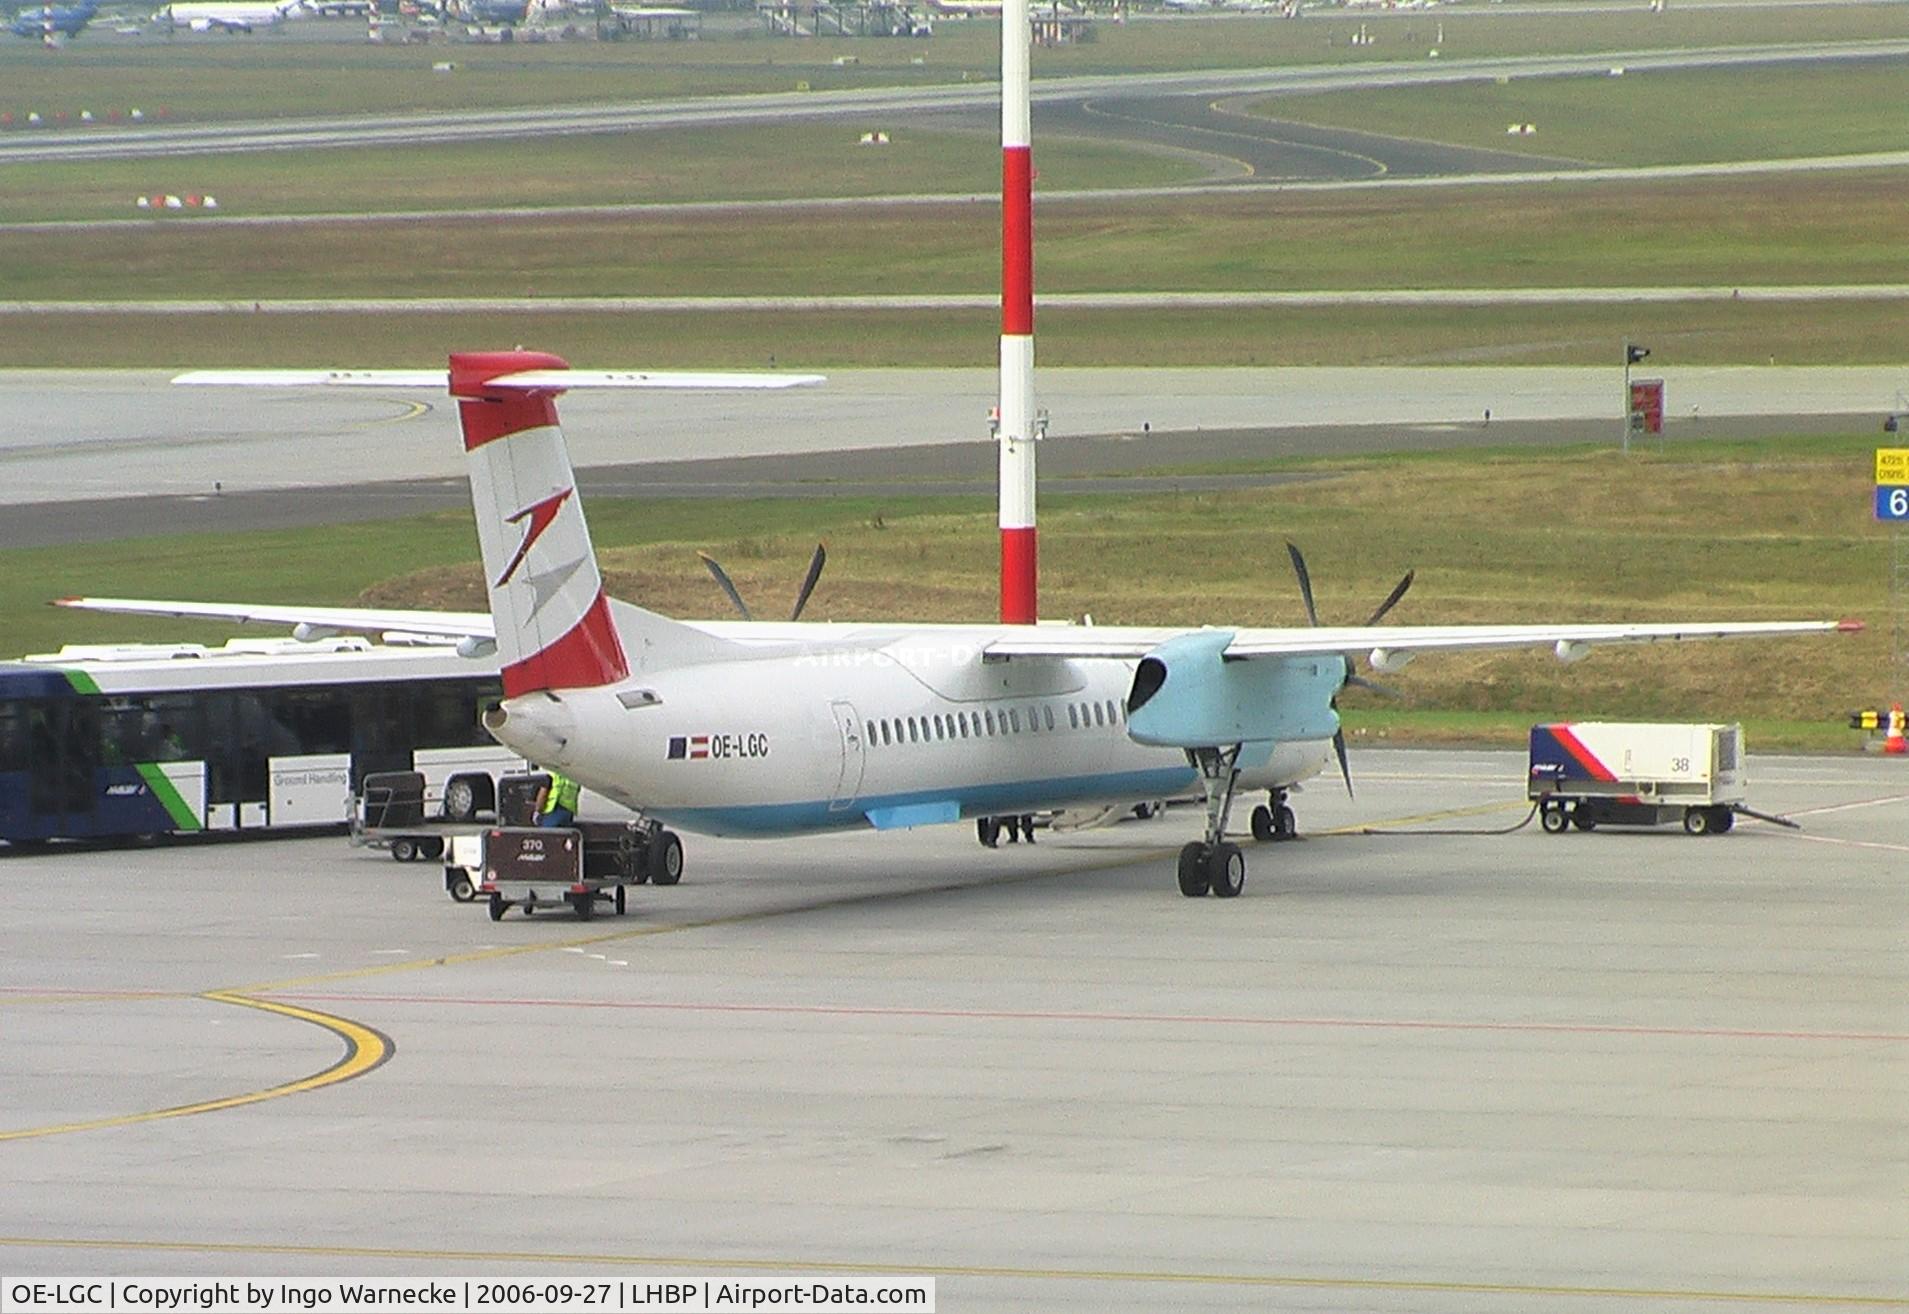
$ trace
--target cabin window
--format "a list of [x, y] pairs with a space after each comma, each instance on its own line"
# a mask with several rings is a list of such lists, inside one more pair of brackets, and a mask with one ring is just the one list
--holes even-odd
[[1056, 721], [1052, 705], [1043, 705], [1042, 712], [1046, 730], [1053, 731], [1056, 727]]
[[873, 721], [866, 722], [866, 742], [871, 746], [876, 746], [878, 742], [876, 735], [876, 727]]
[[964, 739], [969, 736], [967, 712], [956, 713], [956, 724], [959, 736]]
[[1018, 708], [1010, 708], [1007, 713], [1009, 724], [1013, 732], [1018, 733], [1022, 730]]
[[1068, 705], [1069, 728], [1075, 730], [1080, 729], [1080, 715], [1079, 706], [1072, 704]]

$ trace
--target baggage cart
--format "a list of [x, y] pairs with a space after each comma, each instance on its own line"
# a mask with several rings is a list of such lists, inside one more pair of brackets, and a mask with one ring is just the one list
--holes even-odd
[[682, 872], [682, 848], [675, 834], [634, 821], [582, 822], [570, 827], [496, 826], [484, 831], [478, 892], [486, 896], [491, 919], [499, 921], [510, 907], [521, 907], [527, 916], [540, 908], [571, 907], [582, 920], [593, 918], [600, 904], [609, 904], [619, 916], [626, 911], [626, 888], [653, 880], [660, 884], [676, 884]]

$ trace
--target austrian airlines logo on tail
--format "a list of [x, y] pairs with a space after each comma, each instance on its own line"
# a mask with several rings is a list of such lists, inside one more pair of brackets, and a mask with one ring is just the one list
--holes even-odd
[[522, 542], [506, 568], [492, 587], [501, 588], [509, 582], [533, 545], [554, 520], [564, 502], [575, 492], [573, 485], [507, 517], [506, 523], [514, 524], [529, 519]]

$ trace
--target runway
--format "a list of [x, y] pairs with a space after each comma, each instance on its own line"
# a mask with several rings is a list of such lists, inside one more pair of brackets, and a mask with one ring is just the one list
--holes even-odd
[[[66, 505], [71, 515], [51, 510], [0, 517], [0, 546], [250, 525], [257, 520], [222, 509], [226, 498], [277, 493], [290, 523], [322, 523], [306, 490], [370, 487], [383, 515], [462, 502], [465, 472], [447, 396], [428, 391], [192, 389], [171, 386], [163, 371], [0, 371], [0, 408], [11, 422], [0, 438], [0, 506]], [[1532, 441], [1589, 441], [1618, 431], [1622, 376], [1616, 368], [1467, 366], [1446, 368], [1042, 369], [1037, 398], [1052, 420], [1043, 471], [1075, 478], [1272, 457]], [[845, 370], [819, 387], [775, 394], [575, 393], [562, 402], [566, 436], [575, 466], [610, 492], [672, 482], [690, 496], [700, 484], [725, 492], [811, 481], [795, 492], [899, 489], [926, 478], [980, 493], [992, 487], [993, 457], [985, 421], [999, 386], [993, 370]], [[1719, 367], [1664, 370], [1672, 441], [1716, 432], [1777, 432], [1880, 424], [1909, 383], [1901, 367]], [[353, 498], [330, 501], [352, 519]]]
[[1897, 761], [1751, 758], [1753, 805], [1798, 816], [1800, 835], [1749, 822], [1734, 833], [1429, 834], [1506, 828], [1522, 816], [1520, 754], [1389, 751], [1354, 743], [1357, 802], [1322, 782], [1299, 799], [1303, 843], [1255, 847], [1242, 899], [1186, 901], [1173, 890], [1169, 853], [1194, 830], [1188, 814], [985, 852], [958, 828], [765, 844], [692, 839], [685, 885], [644, 890], [622, 922], [486, 916], [443, 897], [434, 868], [399, 865], [333, 838], [0, 857], [16, 910], [0, 928], [0, 1265], [10, 1274], [394, 1274], [934, 1273], [943, 1309], [1579, 1310], [1909, 1308], [1908, 1046], [1900, 949], [1908, 778]]
[[[369, 147], [633, 131], [675, 127], [881, 115], [968, 116], [998, 103], [999, 87], [991, 81], [935, 86], [767, 93], [589, 106], [525, 107], [179, 126], [145, 125], [134, 128], [90, 128], [84, 132], [0, 140], [0, 163], [121, 159], [310, 148]], [[1635, 72], [1901, 57], [1909, 42], [1880, 39], [1673, 50], [1613, 51], [1581, 55], [1508, 56], [1476, 59], [1376, 61], [1370, 64], [1072, 76], [1036, 79], [1030, 92], [1035, 108], [1115, 97], [1229, 97], [1295, 92], [1438, 85], [1496, 78], [1605, 75], [1616, 62]]]

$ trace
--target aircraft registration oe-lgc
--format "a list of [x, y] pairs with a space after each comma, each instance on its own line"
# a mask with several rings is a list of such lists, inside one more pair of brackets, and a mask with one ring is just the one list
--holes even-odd
[[[665, 825], [715, 835], [772, 836], [871, 826], [877, 830], [1203, 794], [1205, 834], [1181, 850], [1177, 879], [1183, 895], [1238, 896], [1246, 873], [1241, 847], [1225, 838], [1229, 810], [1239, 791], [1268, 792], [1252, 826], [1260, 839], [1293, 834], [1287, 791], [1337, 759], [1351, 786], [1335, 702], [1360, 656], [1384, 673], [1425, 652], [1542, 647], [1571, 662], [1598, 645], [1860, 629], [1856, 621], [1418, 626], [1377, 624], [1410, 583], [1409, 574], [1365, 626], [1318, 627], [1302, 560], [1293, 552], [1312, 628], [1171, 628], [1047, 625], [678, 621], [606, 596], [554, 403], [569, 387], [786, 386], [820, 381], [812, 376], [664, 376], [573, 371], [552, 355], [520, 351], [452, 355], [447, 381], [460, 409], [490, 614], [68, 598], [87, 609], [297, 625], [300, 635], [392, 631], [454, 644], [469, 657], [497, 657], [505, 696], [483, 722], [502, 744], [639, 812], [655, 841], [675, 842]], [[229, 372], [181, 375], [180, 383], [444, 387], [444, 371]]]

